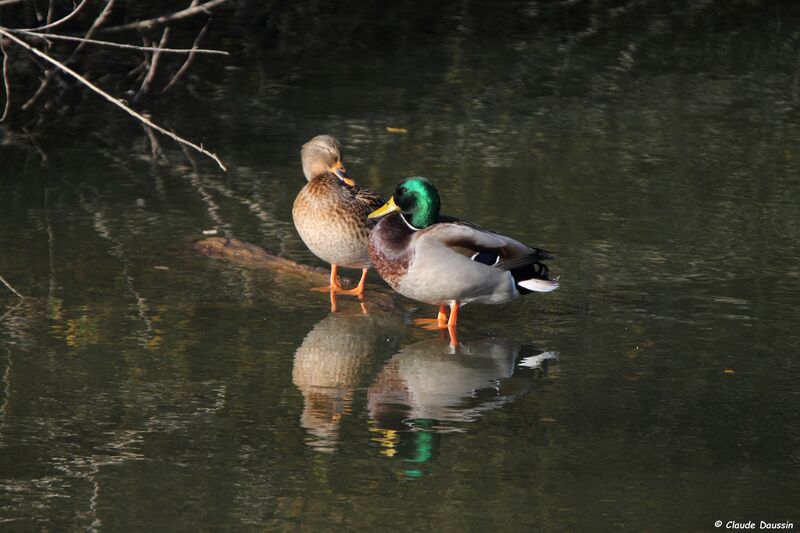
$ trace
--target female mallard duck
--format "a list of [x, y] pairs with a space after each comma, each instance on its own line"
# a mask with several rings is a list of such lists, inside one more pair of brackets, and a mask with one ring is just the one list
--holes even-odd
[[[548, 278], [548, 269], [540, 260], [555, 258], [549, 252], [527, 246], [513, 239], [454, 218], [439, 215], [440, 197], [432, 183], [425, 178], [413, 177], [400, 182], [387, 204], [369, 214], [370, 218], [385, 216], [370, 233], [369, 252], [372, 263], [386, 282], [402, 295], [422, 302], [440, 306], [435, 326], [449, 329], [453, 343], [459, 307], [470, 302], [497, 304], [508, 302], [518, 296], [532, 292], [549, 292], [559, 287], [557, 281]], [[445, 313], [445, 304], [449, 304], [451, 312], [448, 320]]]
[[[366, 275], [370, 262], [367, 249], [369, 232], [375, 223], [366, 217], [372, 211], [380, 206], [384, 201], [376, 192], [358, 186], [349, 176], [342, 162], [342, 149], [340, 143], [331, 135], [319, 135], [304, 144], [301, 150], [301, 157], [304, 174], [308, 182], [296, 197], [292, 212], [295, 227], [306, 246], [319, 258], [331, 264], [330, 286], [317, 288], [339, 294], [358, 295], [363, 294]], [[358, 286], [350, 290], [343, 290], [337, 278], [337, 266], [362, 269], [362, 275]]]

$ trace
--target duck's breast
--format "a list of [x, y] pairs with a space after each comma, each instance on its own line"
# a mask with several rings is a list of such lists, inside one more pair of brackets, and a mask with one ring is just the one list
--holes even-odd
[[323, 180], [315, 179], [308, 183], [300, 192], [295, 200], [292, 213], [295, 226], [302, 240], [315, 255], [326, 262], [352, 268], [364, 268], [370, 266], [369, 255], [367, 249], [369, 232], [373, 222], [367, 220], [365, 211], [351, 199], [338, 193], [335, 188], [336, 184], [330, 184]]

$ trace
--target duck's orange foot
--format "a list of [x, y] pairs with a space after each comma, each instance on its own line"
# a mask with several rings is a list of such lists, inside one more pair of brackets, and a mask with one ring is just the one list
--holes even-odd
[[358, 296], [364, 293], [364, 287], [358, 287], [351, 289], [344, 289], [338, 285], [333, 286], [327, 285], [328, 286], [315, 287], [310, 289], [311, 291], [320, 292], [332, 292], [336, 294], [343, 295]]
[[311, 288], [309, 289], [310, 291], [321, 292], [335, 292], [335, 288], [329, 285], [327, 286], [323, 286]]
[[326, 286], [312, 288], [311, 291], [324, 292], [329, 292], [342, 295], [359, 296], [364, 293], [366, 275], [368, 270], [367, 268], [362, 269], [362, 276], [357, 286], [352, 289], [343, 289], [339, 283], [337, 275], [337, 265], [332, 265], [331, 270], [330, 284]]

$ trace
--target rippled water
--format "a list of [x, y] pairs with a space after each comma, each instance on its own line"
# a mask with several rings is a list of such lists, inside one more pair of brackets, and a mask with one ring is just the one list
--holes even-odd
[[[767, 19], [752, 31], [645, 40], [632, 47], [622, 39], [565, 50], [545, 41], [510, 38], [474, 43], [458, 31], [434, 46], [400, 46], [396, 52], [351, 47], [319, 57], [254, 53], [193, 82], [196, 98], [154, 110], [175, 128], [218, 152], [231, 169], [226, 175], [162, 140], [163, 155], [153, 160], [148, 138], [112, 110], [74, 118], [72, 135], [52, 135], [31, 144], [3, 129], [0, 180], [0, 274], [27, 297], [22, 302], [0, 285], [0, 523], [12, 530], [261, 530], [396, 529], [442, 531], [597, 530], [711, 530], [716, 519], [799, 520], [797, 502], [800, 459], [800, 397], [797, 390], [800, 253], [798, 74], [791, 20], [778, 33]], [[306, 290], [319, 283], [305, 275], [210, 259], [190, 251], [201, 230], [214, 227], [304, 263], [322, 265], [303, 247], [291, 224], [291, 202], [303, 183], [297, 152], [304, 141], [322, 131], [339, 136], [352, 177], [385, 194], [405, 175], [428, 175], [443, 193], [444, 210], [557, 253], [551, 269], [561, 275], [561, 289], [498, 307], [466, 306], [460, 316], [460, 347], [411, 323], [436, 311], [399, 297], [390, 305], [339, 298], [340, 312], [331, 315], [327, 296]]]

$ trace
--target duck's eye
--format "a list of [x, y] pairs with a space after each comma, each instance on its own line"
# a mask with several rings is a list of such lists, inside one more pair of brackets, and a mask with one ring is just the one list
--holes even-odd
[[407, 191], [408, 190], [404, 187], [400, 187], [397, 192], [398, 195], [405, 195]]

